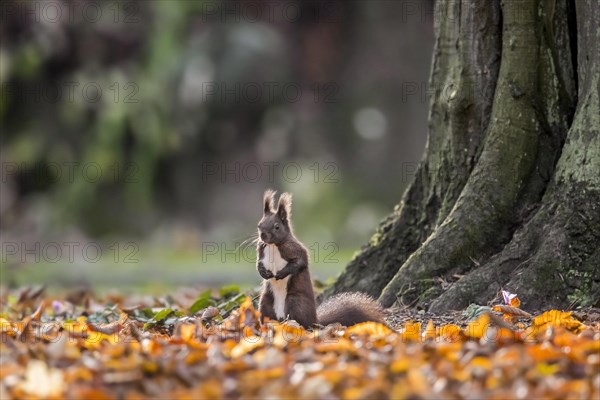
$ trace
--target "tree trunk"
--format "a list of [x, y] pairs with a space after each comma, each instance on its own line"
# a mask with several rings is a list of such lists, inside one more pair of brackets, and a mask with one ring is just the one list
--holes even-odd
[[430, 84], [435, 91], [430, 107], [428, 144], [416, 177], [398, 206], [380, 225], [371, 240], [322, 297], [341, 291], [360, 290], [379, 298], [386, 307], [394, 304], [417, 305], [437, 311], [465, 308], [471, 301], [480, 304], [493, 300], [502, 288], [517, 292], [525, 308], [564, 307], [575, 304], [593, 304], [600, 295], [600, 150], [599, 64], [600, 60], [600, 5], [597, 0], [529, 0], [481, 1], [437, 1], [435, 17], [436, 40]]

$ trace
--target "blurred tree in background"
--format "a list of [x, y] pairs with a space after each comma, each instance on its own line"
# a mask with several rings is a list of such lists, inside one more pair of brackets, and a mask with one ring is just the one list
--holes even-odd
[[[1, 52], [2, 189], [1, 228], [4, 238], [58, 234], [70, 226], [94, 238], [113, 234], [150, 236], [162, 227], [180, 223], [221, 238], [252, 232], [258, 215], [260, 194], [267, 187], [291, 190], [302, 209], [295, 225], [314, 240], [330, 239], [355, 247], [365, 239], [377, 221], [398, 198], [413, 175], [426, 138], [427, 81], [432, 45], [431, 1], [333, 1], [320, 2], [216, 1], [75, 1], [69, 2], [7, 1], [2, 5]], [[281, 168], [292, 162], [302, 166], [302, 178], [297, 180]], [[256, 180], [251, 167], [261, 165], [261, 178]], [[265, 165], [275, 165], [272, 180]]]

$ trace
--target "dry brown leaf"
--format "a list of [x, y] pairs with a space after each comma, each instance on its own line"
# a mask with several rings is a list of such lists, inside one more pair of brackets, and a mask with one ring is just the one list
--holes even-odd
[[494, 311], [501, 312], [501, 313], [513, 316], [528, 318], [531, 318], [531, 314], [518, 308], [513, 306], [503, 305], [497, 305], [492, 307], [493, 312]]

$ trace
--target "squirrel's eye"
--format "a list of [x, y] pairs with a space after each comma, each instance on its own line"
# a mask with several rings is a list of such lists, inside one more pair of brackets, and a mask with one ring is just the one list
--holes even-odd
[[278, 230], [279, 228], [279, 224], [275, 224], [275, 229]]

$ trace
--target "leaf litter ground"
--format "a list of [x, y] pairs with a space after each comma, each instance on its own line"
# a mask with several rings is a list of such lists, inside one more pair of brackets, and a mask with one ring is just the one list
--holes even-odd
[[233, 286], [221, 289], [219, 293], [184, 290], [163, 298], [132, 296], [106, 296], [96, 299], [86, 292], [77, 292], [65, 297], [47, 296], [38, 287], [4, 292], [1, 297], [0, 398], [95, 398], [99, 399], [180, 398], [334, 398], [353, 399], [376, 398], [555, 398], [600, 399], [600, 314], [597, 309], [575, 312], [550, 311], [530, 313], [521, 309], [517, 296], [491, 307], [473, 305], [462, 312], [445, 315], [433, 315], [407, 308], [390, 310], [387, 325], [368, 323], [347, 327], [333, 325], [308, 331], [291, 323], [270, 322], [261, 325], [254, 301]]

